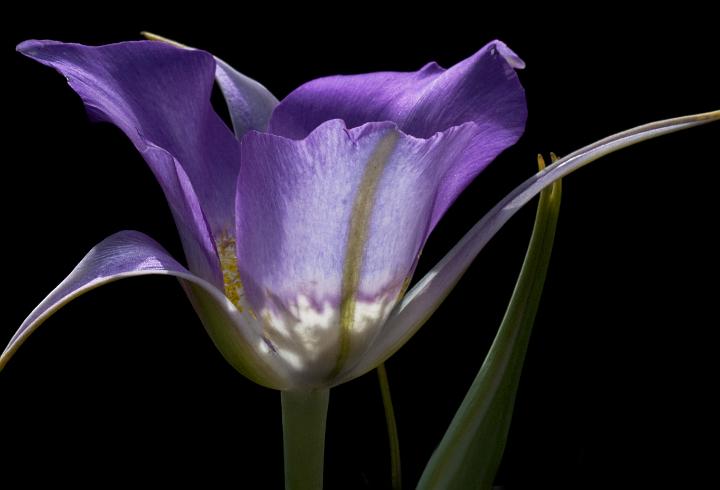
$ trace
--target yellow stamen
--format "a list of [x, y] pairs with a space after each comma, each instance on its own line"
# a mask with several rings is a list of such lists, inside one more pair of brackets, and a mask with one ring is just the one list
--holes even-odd
[[217, 249], [220, 261], [223, 276], [225, 292], [226, 297], [242, 312], [243, 308], [240, 303], [243, 287], [241, 282], [237, 264], [236, 247], [236, 242], [234, 238], [224, 233], [216, 242]]

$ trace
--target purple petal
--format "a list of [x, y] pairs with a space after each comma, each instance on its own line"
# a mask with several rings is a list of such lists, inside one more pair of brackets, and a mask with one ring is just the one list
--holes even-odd
[[303, 140], [292, 140], [271, 134], [251, 132], [244, 137], [242, 148], [242, 164], [238, 181], [237, 216], [238, 263], [248, 300], [260, 317], [266, 318], [271, 330], [268, 336], [276, 345], [294, 344], [300, 358], [316, 358], [317, 365], [305, 367], [316, 376], [330, 373], [338, 356], [338, 345], [343, 343], [341, 325], [344, 305], [351, 300], [353, 340], [347, 355], [360, 352], [390, 311], [411, 274], [430, 228], [441, 179], [463, 151], [475, 133], [471, 125], [456, 127], [425, 140], [404, 135], [393, 123], [373, 123], [347, 131], [341, 120], [326, 122]]
[[304, 84], [286, 97], [273, 112], [269, 127], [269, 132], [295, 139], [302, 139], [323, 122], [336, 118], [344, 120], [348, 127], [356, 127], [368, 122], [381, 121], [394, 121], [406, 134], [426, 138], [436, 133], [467, 122], [475, 122], [486, 130], [511, 132], [517, 136], [523, 131], [526, 115], [524, 91], [514, 70], [525, 66], [522, 62], [503, 42], [493, 41], [472, 56], [446, 70], [434, 63], [430, 63], [417, 72], [385, 72], [321, 78]]
[[441, 178], [442, 182], [433, 214], [431, 228], [435, 225], [445, 211], [475, 176], [481, 171], [502, 151], [516, 142], [523, 132], [527, 114], [524, 91], [514, 70], [525, 65], [503, 42], [493, 41], [472, 56], [445, 71], [433, 62], [418, 71], [409, 73], [387, 72], [348, 76], [335, 76], [314, 80], [296, 89], [277, 106], [270, 121], [269, 132], [295, 139], [302, 139], [323, 122], [335, 118], [343, 119], [348, 127], [356, 127], [371, 121], [393, 121], [408, 135], [426, 138], [455, 126], [471, 123], [475, 124], [475, 135], [467, 150]]
[[[239, 139], [249, 130], [265, 131], [267, 127], [272, 111], [278, 103], [277, 98], [266, 88], [258, 82], [242, 74], [220, 58], [215, 57], [216, 65], [215, 78], [222, 92], [228, 107], [236, 137]], [[159, 35], [148, 32], [140, 33], [148, 39], [163, 42], [183, 49], [196, 49]]]
[[215, 73], [215, 77], [228, 106], [236, 137], [240, 139], [248, 130], [266, 131], [273, 109], [277, 106], [278, 101], [273, 94], [258, 82], [244, 75], [222, 60], [216, 57], [217, 68]]
[[153, 170], [165, 193], [181, 239], [190, 270], [197, 275], [218, 287], [223, 285], [222, 273], [220, 269], [217, 249], [207, 222], [189, 178], [180, 164], [166, 151], [159, 147], [149, 146], [143, 151], [143, 156], [154, 163]]
[[[210, 105], [215, 66], [212, 56], [202, 51], [180, 49], [161, 43], [146, 41], [130, 42], [94, 47], [50, 41], [26, 41], [18, 46], [18, 51], [61, 72], [85, 103], [90, 115], [100, 120], [112, 122], [121, 128], [144, 156], [160, 182], [172, 206], [177, 209], [195, 205], [173, 203], [181, 194], [166, 177], [167, 157], [171, 156], [183, 169], [196, 193], [199, 204], [215, 237], [234, 227], [233, 207], [235, 186], [239, 161], [238, 143]], [[205, 233], [206, 224], [197, 222], [192, 228], [192, 233]], [[204, 242], [212, 238], [202, 237], [193, 240]], [[191, 222], [194, 217], [184, 216], [184, 221]]]
[[192, 274], [175, 260], [155, 241], [139, 232], [125, 231], [109, 237], [92, 249], [65, 280], [30, 314], [17, 331], [0, 357], [0, 370], [4, 366], [28, 336], [48, 318], [70, 301], [95, 288], [123, 278], [147, 275], [171, 275], [179, 278], [216, 345], [231, 364], [242, 373], [257, 382], [274, 388], [288, 388], [288, 383], [284, 361], [267, 348], [263, 350], [256, 347], [264, 344], [260, 329], [254, 327], [225, 297], [223, 293], [206, 281]]
[[535, 196], [558, 180], [601, 157], [637, 143], [667, 134], [712, 122], [720, 121], [720, 110], [712, 112], [658, 121], [615, 134], [584, 147], [560, 159], [528, 179], [513, 190], [471, 228], [468, 232], [403, 298], [401, 302], [388, 318], [382, 332], [356, 365], [348, 369], [335, 380], [335, 384], [346, 382], [373, 369], [386, 360], [408, 341], [432, 315], [452, 290], [475, 258], [489, 241], [504, 225], [507, 221]]

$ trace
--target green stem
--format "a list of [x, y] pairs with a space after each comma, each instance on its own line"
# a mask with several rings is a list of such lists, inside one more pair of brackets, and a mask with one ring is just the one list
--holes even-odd
[[315, 391], [305, 392], [281, 391], [285, 473], [285, 490], [321, 490], [323, 486], [323, 472], [326, 420], [329, 397], [329, 388]]
[[391, 474], [392, 490], [400, 490], [402, 486], [401, 483], [401, 466], [399, 441], [396, 422], [387, 373], [384, 364], [380, 364], [377, 369], [387, 426], [390, 450], [391, 462]]

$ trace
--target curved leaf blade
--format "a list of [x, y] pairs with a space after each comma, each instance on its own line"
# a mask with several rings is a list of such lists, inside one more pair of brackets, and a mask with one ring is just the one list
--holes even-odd
[[[475, 488], [490, 489], [503, 454], [510, 425], [516, 394], [532, 328], [537, 311], [551, 255], [560, 206], [561, 184], [560, 179], [542, 191], [532, 235], [522, 268], [509, 304], [495, 339], [482, 366], [447, 431], [424, 471], [418, 486], [418, 490], [446, 490]], [[541, 169], [545, 166], [539, 157]]]

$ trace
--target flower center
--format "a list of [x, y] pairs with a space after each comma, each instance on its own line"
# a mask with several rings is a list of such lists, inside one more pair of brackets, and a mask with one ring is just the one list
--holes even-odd
[[216, 242], [216, 244], [223, 276], [225, 295], [237, 308], [242, 313], [243, 308], [240, 303], [243, 288], [238, 269], [236, 251], [236, 240], [224, 232]]

